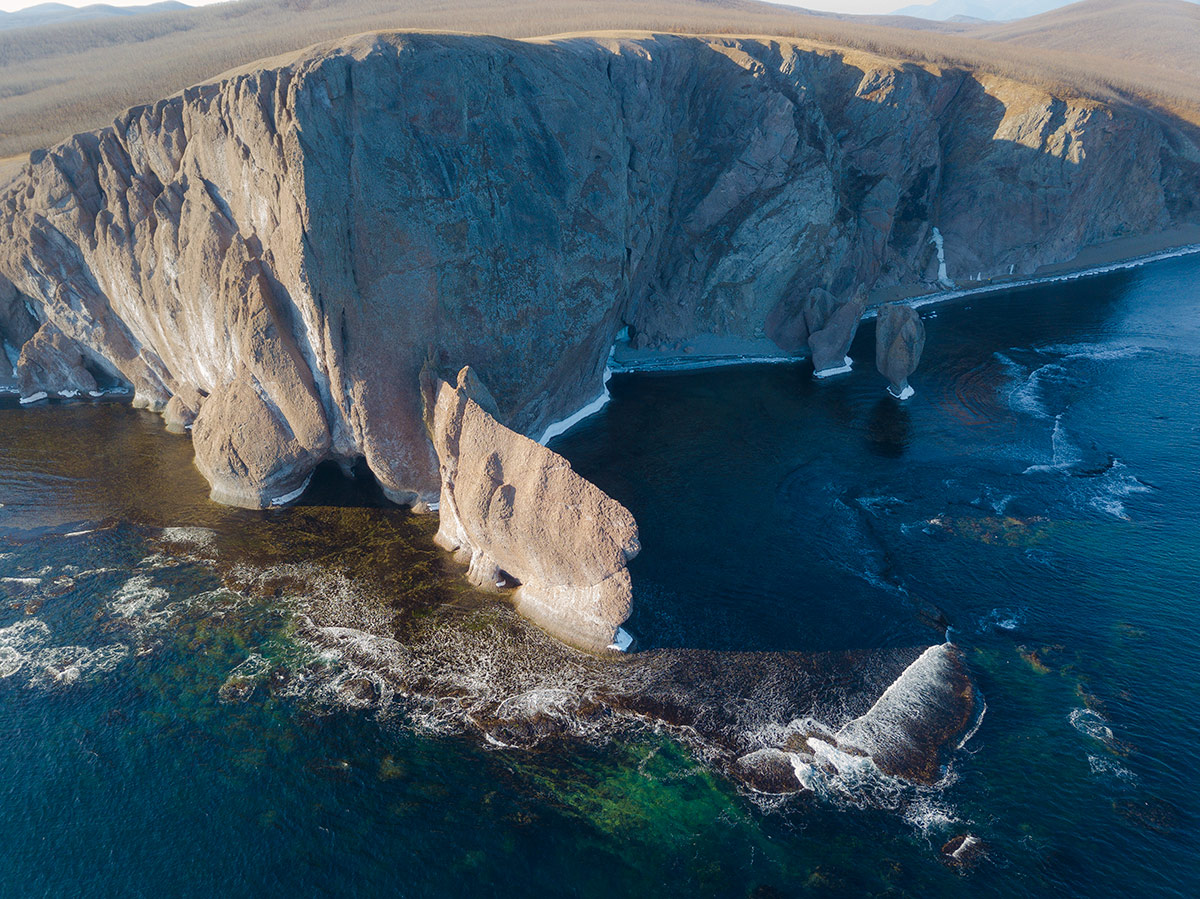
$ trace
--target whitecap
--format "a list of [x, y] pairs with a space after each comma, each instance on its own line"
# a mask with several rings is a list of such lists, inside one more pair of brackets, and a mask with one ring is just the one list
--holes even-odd
[[1115, 740], [1114, 734], [1106, 719], [1098, 713], [1092, 710], [1084, 708], [1076, 708], [1071, 711], [1068, 717], [1070, 724], [1079, 732], [1084, 735], [1107, 745], [1111, 745]]
[[129, 646], [117, 643], [93, 648], [72, 645], [44, 648], [31, 655], [28, 665], [32, 671], [31, 684], [38, 686], [68, 686], [79, 682], [88, 677], [109, 672], [130, 656]]
[[136, 575], [128, 580], [117, 592], [109, 603], [109, 607], [118, 615], [125, 618], [131, 618], [147, 615], [152, 607], [169, 598], [168, 590], [151, 586], [151, 579], [145, 575]]
[[1135, 774], [1127, 768], [1113, 760], [1089, 754], [1088, 759], [1090, 769], [1092, 774], [1102, 779], [1110, 781], [1117, 781], [1129, 784], [1135, 783], [1137, 779]]

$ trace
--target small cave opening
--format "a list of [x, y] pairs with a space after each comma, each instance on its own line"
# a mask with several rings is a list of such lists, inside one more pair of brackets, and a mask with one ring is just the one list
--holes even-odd
[[387, 498], [373, 473], [362, 456], [348, 458], [330, 459], [320, 463], [314, 471], [308, 487], [297, 501], [295, 506], [327, 506], [381, 508], [399, 508]]

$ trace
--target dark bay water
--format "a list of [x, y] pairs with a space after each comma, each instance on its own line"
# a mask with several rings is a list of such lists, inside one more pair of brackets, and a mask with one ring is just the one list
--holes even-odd
[[[733, 662], [745, 653], [890, 652], [951, 639], [963, 649], [987, 713], [934, 788], [909, 788], [870, 775], [827, 782], [819, 795], [767, 800], [739, 789], [701, 745], [663, 727], [610, 729], [571, 710], [570, 733], [526, 748], [499, 747], [463, 723], [526, 703], [554, 709], [557, 693], [606, 675], [556, 648], [494, 600], [466, 591], [430, 541], [434, 524], [385, 505], [371, 484], [324, 471], [299, 507], [264, 514], [211, 505], [185, 439], [165, 433], [158, 418], [115, 404], [0, 409], [0, 896], [257, 895], [1195, 895], [1199, 890], [1200, 642], [1193, 633], [1200, 569], [1200, 257], [925, 309], [929, 338], [913, 401], [895, 404], [874, 372], [869, 324], [852, 351], [858, 372], [817, 384], [804, 364], [614, 377], [612, 404], [553, 445], [637, 516], [645, 549], [634, 562], [635, 612], [628, 626], [644, 650]], [[964, 833], [981, 840], [982, 858], [961, 870], [941, 859], [942, 843]], [[383, 656], [406, 672], [401, 683], [379, 675], [370, 662]]]

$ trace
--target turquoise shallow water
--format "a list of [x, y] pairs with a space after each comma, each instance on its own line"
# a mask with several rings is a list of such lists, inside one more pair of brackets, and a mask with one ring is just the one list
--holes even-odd
[[[1200, 889], [1200, 807], [1196, 787], [1200, 645], [1193, 631], [1200, 565], [1200, 262], [1195, 256], [1068, 284], [1045, 285], [925, 311], [929, 340], [912, 402], [895, 404], [872, 369], [869, 324], [852, 351], [858, 372], [816, 384], [803, 364], [613, 378], [611, 405], [553, 445], [638, 517], [644, 550], [634, 562], [635, 612], [629, 624], [646, 653], [889, 651], [951, 639], [962, 648], [987, 711], [936, 787], [913, 789], [880, 780], [832, 783], [821, 795], [765, 800], [735, 785], [699, 744], [659, 727], [608, 729], [572, 707], [570, 735], [522, 749], [496, 746], [462, 721], [530, 700], [527, 672], [552, 664], [585, 682], [604, 675], [573, 663], [493, 602], [464, 589], [430, 541], [431, 524], [384, 505], [371, 485], [324, 472], [299, 507], [265, 514], [209, 504], [185, 439], [164, 433], [159, 419], [118, 404], [0, 407], [0, 823], [5, 840], [0, 895], [718, 895], [1195, 895]], [[403, 690], [371, 668], [371, 655], [312, 640], [311, 622], [394, 636], [388, 663], [404, 667]], [[980, 839], [981, 857], [963, 869], [945, 863], [940, 847], [963, 833]]]

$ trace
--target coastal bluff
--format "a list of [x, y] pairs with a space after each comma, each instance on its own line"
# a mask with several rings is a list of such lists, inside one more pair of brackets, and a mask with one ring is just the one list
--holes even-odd
[[[1200, 153], [1186, 128], [1169, 117], [972, 70], [911, 63], [798, 40], [630, 34], [513, 41], [479, 35], [367, 34], [265, 61], [124, 114], [112, 126], [37, 152], [0, 190], [0, 329], [13, 376], [5, 382], [27, 399], [125, 386], [138, 406], [166, 412], [175, 427], [191, 426], [198, 465], [219, 501], [262, 508], [298, 497], [319, 462], [365, 462], [391, 500], [432, 504], [442, 490], [439, 461], [422, 416], [420, 373], [428, 359], [443, 377], [467, 364], [489, 385], [496, 423], [519, 434], [540, 434], [602, 394], [608, 350], [626, 328], [633, 346], [672, 349], [707, 334], [763, 342], [800, 354], [812, 330], [802, 319], [809, 296], [819, 289], [844, 309], [858, 289], [937, 283], [940, 248], [950, 278], [1021, 273], [1072, 259], [1087, 246], [1200, 221]], [[828, 340], [831, 365], [844, 340]]]

